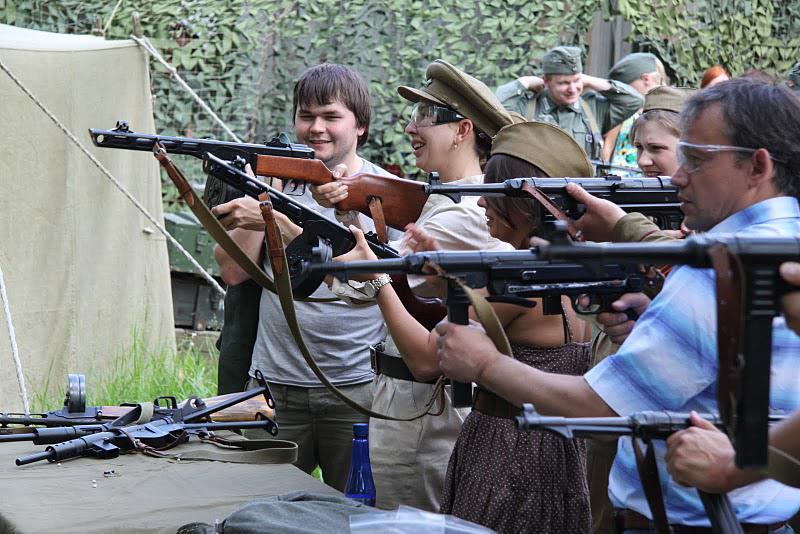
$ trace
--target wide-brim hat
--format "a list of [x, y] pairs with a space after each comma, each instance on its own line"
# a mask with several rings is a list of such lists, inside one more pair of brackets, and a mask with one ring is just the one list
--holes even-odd
[[550, 177], [593, 177], [593, 168], [582, 147], [565, 131], [555, 125], [543, 122], [532, 121], [510, 125], [504, 128], [498, 133], [494, 140], [491, 151], [491, 155], [504, 154], [516, 157], [538, 167]]
[[494, 94], [485, 84], [443, 60], [437, 59], [426, 68], [426, 83], [419, 89], [406, 86], [398, 86], [398, 94], [411, 102], [425, 101], [450, 108], [472, 121], [477, 129], [491, 137], [495, 136], [499, 130], [513, 122], [511, 117]]

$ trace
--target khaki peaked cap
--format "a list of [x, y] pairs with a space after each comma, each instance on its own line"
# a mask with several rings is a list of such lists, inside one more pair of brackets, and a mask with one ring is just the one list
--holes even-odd
[[694, 89], [683, 87], [660, 86], [652, 89], [645, 95], [645, 103], [643, 108], [643, 112], [654, 110], [665, 110], [680, 113], [686, 100], [696, 91]]
[[427, 67], [425, 84], [419, 89], [406, 86], [397, 87], [400, 96], [412, 102], [425, 101], [450, 108], [472, 121], [477, 129], [491, 137], [495, 136], [502, 127], [512, 124], [512, 119], [495, 95], [485, 84], [443, 60], [437, 59]]
[[568, 133], [555, 125], [543, 122], [531, 121], [508, 126], [499, 131], [494, 140], [491, 151], [491, 155], [504, 154], [516, 157], [537, 166], [549, 176], [554, 177], [593, 177], [593, 168], [584, 151]]

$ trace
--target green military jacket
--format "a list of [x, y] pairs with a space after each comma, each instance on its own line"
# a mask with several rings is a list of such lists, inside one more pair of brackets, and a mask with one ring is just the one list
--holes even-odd
[[526, 119], [554, 123], [569, 133], [584, 149], [591, 159], [601, 159], [602, 136], [612, 128], [631, 116], [644, 105], [644, 97], [629, 85], [613, 80], [609, 80], [612, 86], [609, 90], [601, 92], [590, 91], [581, 96], [580, 100], [573, 105], [565, 106], [556, 104], [550, 99], [547, 89], [537, 93], [527, 90], [518, 80], [499, 86], [495, 94], [507, 110], [521, 113]]

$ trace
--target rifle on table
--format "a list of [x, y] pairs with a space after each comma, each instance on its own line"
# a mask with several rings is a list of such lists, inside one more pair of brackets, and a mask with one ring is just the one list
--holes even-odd
[[713, 267], [716, 273], [718, 316], [718, 341], [720, 362], [717, 393], [720, 413], [726, 423], [736, 450], [736, 466], [743, 468], [760, 468], [766, 466], [768, 451], [768, 421], [771, 361], [772, 322], [781, 312], [780, 297], [797, 289], [784, 282], [778, 271], [780, 263], [800, 258], [800, 237], [739, 237], [731, 235], [698, 235], [670, 243], [555, 244], [533, 247], [542, 259], [580, 262], [599, 269], [608, 261], [666, 264], [680, 264], [701, 268]]
[[[652, 440], [666, 440], [671, 434], [691, 427], [690, 414], [665, 411], [647, 411], [635, 413], [627, 417], [571, 418], [543, 416], [536, 412], [532, 404], [524, 404], [522, 414], [516, 417], [517, 428], [524, 431], [543, 429], [557, 433], [567, 439], [578, 437], [588, 438], [629, 436], [633, 439], [639, 439], [646, 443], [648, 450], [643, 459], [637, 452], [637, 468], [642, 479], [642, 484], [657, 527], [660, 522], [655, 519], [656, 514], [662, 514], [663, 524], [656, 530], [668, 532], [666, 516], [664, 512], [657, 466], [651, 444]], [[715, 534], [729, 534], [743, 532], [727, 494], [714, 494], [697, 490], [711, 522], [712, 530]], [[700, 416], [724, 431], [723, 421], [718, 415], [700, 414]], [[782, 421], [786, 416], [782, 415], [769, 415], [769, 423]], [[635, 448], [638, 452], [638, 445], [634, 444]]]
[[185, 441], [189, 432], [209, 432], [217, 430], [263, 429], [275, 435], [278, 429], [274, 420], [260, 411], [250, 415], [248, 420], [214, 422], [210, 418], [216, 413], [263, 394], [269, 408], [274, 410], [274, 401], [266, 381], [260, 371], [256, 371], [255, 378], [259, 386], [245, 392], [227, 395], [225, 400], [220, 401], [213, 406], [209, 406], [197, 397], [192, 397], [179, 407], [173, 397], [161, 397], [161, 399], [171, 399], [173, 404], [168, 407], [156, 406], [151, 416], [147, 415], [142, 405], [138, 405], [111, 422], [100, 424], [45, 428], [32, 428], [30, 433], [1, 435], [0, 442], [31, 441], [35, 444], [49, 444], [45, 451], [18, 458], [16, 462], [19, 466], [43, 460], [52, 462], [80, 456], [95, 456], [99, 458], [114, 458], [123, 450], [140, 449], [152, 450], [167, 448]]
[[[111, 130], [104, 130], [92, 128], [89, 132], [94, 144], [99, 147], [153, 152], [154, 145], [159, 142], [169, 153], [187, 155], [203, 159], [206, 153], [210, 153], [222, 159], [231, 160], [240, 156], [255, 169], [260, 156], [278, 156], [293, 161], [314, 158], [314, 151], [306, 145], [290, 143], [277, 137], [263, 144], [240, 143], [216, 140], [143, 134], [132, 132], [127, 121], [118, 121], [115, 128]], [[234, 189], [227, 188], [221, 183], [214, 180], [207, 182], [204, 197], [215, 199], [208, 204], [214, 205], [230, 201], [242, 195]]]
[[425, 191], [429, 194], [441, 194], [459, 203], [463, 196], [487, 196], [533, 198], [540, 202], [545, 209], [544, 221], [563, 220], [569, 223], [581, 217], [585, 211], [585, 206], [577, 202], [565, 189], [568, 183], [576, 183], [596, 197], [610, 201], [627, 212], [638, 212], [650, 217], [661, 229], [679, 229], [684, 216], [680, 209], [680, 202], [677, 197], [677, 188], [672, 185], [670, 177], [638, 178], [622, 178], [615, 176], [606, 176], [598, 178], [559, 178], [555, 177], [533, 178], [515, 178], [496, 183], [482, 184], [426, 184]]
[[[223, 161], [211, 154], [207, 154], [204, 163], [204, 171], [247, 195], [257, 199], [263, 194], [267, 194], [274, 209], [282, 213], [303, 229], [303, 233], [285, 247], [295, 298], [302, 298], [311, 294], [324, 280], [325, 275], [308, 271], [303, 268], [316, 254], [327, 261], [352, 249], [356, 243], [355, 238], [350, 230], [340, 223], [306, 206], [243, 172], [240, 168], [242, 161], [235, 163]], [[419, 297], [412, 292], [405, 277], [399, 277], [392, 282], [403, 304], [420, 323], [431, 329], [445, 316], [445, 309], [439, 300]], [[399, 258], [399, 252], [382, 242], [374, 232], [366, 232], [365, 238], [372, 251], [380, 258]]]

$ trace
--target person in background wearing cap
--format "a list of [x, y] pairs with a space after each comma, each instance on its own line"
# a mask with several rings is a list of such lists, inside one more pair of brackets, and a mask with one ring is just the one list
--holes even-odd
[[[295, 340], [288, 329], [274, 327], [286, 323], [276, 294], [261, 289], [258, 330], [250, 370], [251, 376], [258, 368], [267, 379], [274, 397], [281, 438], [298, 443], [298, 460], [294, 465], [309, 473], [320, 465], [326, 483], [340, 491], [344, 491], [351, 457], [352, 423], [366, 423], [368, 418], [347, 405], [323, 386], [299, 354]], [[313, 148], [317, 157], [330, 167], [341, 165], [349, 172], [389, 173], [358, 155], [357, 150], [367, 141], [371, 112], [368, 87], [356, 72], [343, 65], [325, 63], [309, 68], [300, 77], [294, 87], [293, 112], [295, 133], [299, 141]], [[336, 386], [359, 404], [369, 407], [372, 399], [372, 377], [368, 344], [382, 342], [386, 334], [379, 310], [374, 306], [351, 309], [344, 301], [328, 302], [296, 302], [296, 311], [310, 350]], [[245, 197], [215, 207], [212, 211], [254, 261], [260, 262], [264, 240], [264, 224], [258, 201]], [[230, 285], [241, 283], [248, 275], [217, 246], [215, 252], [224, 280]], [[330, 217], [334, 214], [313, 201], [309, 190], [293, 197], [299, 202]], [[294, 236], [297, 229], [283, 214], [275, 212], [275, 216], [284, 234]], [[336, 296], [322, 286], [311, 297], [324, 299]], [[349, 316], [346, 323], [340, 319], [345, 312]]]
[[[662, 63], [656, 56], [650, 53], [633, 53], [627, 55], [615, 64], [609, 72], [609, 79], [625, 83], [637, 90], [640, 94], [645, 95], [652, 89], [665, 84], [666, 80], [666, 74]], [[632, 169], [637, 169], [637, 151], [633, 145], [630, 133], [632, 125], [642, 110], [638, 111], [613, 128], [605, 135], [602, 159], [617, 167], [628, 167]], [[638, 176], [638, 172], [631, 172], [619, 171], [615, 169], [614, 173], [622, 177]]]
[[[647, 176], [670, 176], [678, 169], [677, 146], [679, 139], [679, 112], [692, 90], [660, 86], [647, 93], [643, 111], [631, 128], [631, 136], [638, 155], [637, 163]], [[587, 239], [594, 241], [637, 242], [667, 241], [677, 239], [673, 232], [660, 230], [650, 219], [639, 213], [627, 214], [612, 202], [592, 196], [579, 186], [573, 184], [568, 186], [568, 192], [579, 202], [586, 206], [586, 213], [575, 225]], [[609, 474], [617, 451], [617, 441], [589, 439], [587, 443], [587, 467], [592, 513], [592, 531], [597, 534], [614, 534], [613, 507], [608, 496]], [[600, 332], [595, 338], [592, 347], [592, 367], [616, 352], [635, 324], [623, 311], [631, 308], [641, 315], [649, 303], [651, 294], [625, 294], [615, 303], [616, 313], [600, 313], [596, 318]]]
[[[414, 104], [405, 131], [409, 138], [419, 169], [428, 173], [437, 172], [442, 183], [460, 184], [479, 183], [483, 181], [481, 162], [486, 160], [494, 136], [500, 128], [511, 123], [512, 119], [486, 85], [445, 61], [436, 60], [427, 67], [425, 84], [418, 88], [402, 86], [397, 89], [401, 96]], [[438, 512], [449, 457], [468, 409], [456, 409], [447, 401], [444, 406], [436, 405], [429, 411], [433, 414], [442, 409], [441, 416], [428, 415], [415, 421], [390, 421], [374, 418], [370, 420], [370, 457], [379, 508], [394, 509], [402, 504]], [[372, 410], [398, 417], [408, 417], [424, 406], [434, 391], [426, 370], [404, 337], [390, 336], [382, 346], [374, 347], [375, 373]], [[442, 195], [431, 195], [425, 204], [415, 226], [434, 236], [443, 250], [511, 249], [507, 244], [490, 236], [484, 211], [473, 196], [456, 203]], [[322, 205], [334, 206], [347, 196], [347, 185], [335, 182], [312, 188], [315, 199]], [[425, 277], [410, 277], [409, 282], [418, 294], [435, 296], [438, 288], [426, 283]], [[353, 212], [336, 212], [337, 218], [344, 223], [359, 226], [360, 214]], [[389, 243], [402, 251], [415, 246], [413, 235], [404, 240]]]
[[[481, 524], [501, 533], [547, 533], [588, 532], [590, 522], [583, 439], [566, 440], [548, 431], [519, 431], [513, 419], [520, 412], [520, 405], [506, 400], [479, 384], [473, 409], [464, 423], [449, 462], [441, 512]], [[554, 372], [579, 375], [588, 368], [590, 330], [578, 319], [567, 298], [561, 298], [561, 314], [544, 315], [540, 299], [531, 299], [536, 305], [529, 308], [501, 303], [491, 303], [510, 343], [509, 357], [525, 365]], [[583, 176], [591, 173], [591, 165], [581, 147], [563, 130], [547, 123], [525, 122], [503, 128], [496, 137], [485, 170], [485, 182], [499, 182], [508, 178], [536, 176]], [[440, 375], [436, 359], [437, 335], [416, 322], [402, 306], [389, 285], [378, 294], [378, 301], [392, 336], [397, 340], [403, 339], [403, 356], [414, 355], [421, 378], [432, 379]], [[478, 203], [485, 208], [491, 234], [518, 249], [527, 249], [531, 238], [540, 232], [542, 224], [542, 208], [534, 199], [482, 197]], [[419, 228], [413, 228], [415, 251], [439, 249], [437, 241]], [[357, 234], [358, 246], [338, 260], [376, 259], [361, 235]]]
[[583, 73], [580, 49], [576, 47], [560, 46], [549, 51], [544, 55], [542, 67], [543, 76], [525, 76], [499, 87], [496, 94], [507, 110], [520, 113], [528, 119], [553, 123], [567, 131], [592, 159], [601, 159], [602, 153], [603, 135], [637, 111], [643, 104], [643, 97], [633, 88], [622, 82], [594, 77]]

